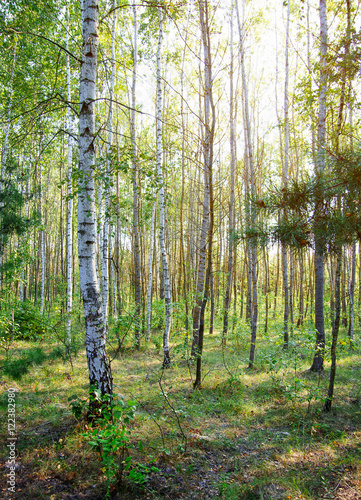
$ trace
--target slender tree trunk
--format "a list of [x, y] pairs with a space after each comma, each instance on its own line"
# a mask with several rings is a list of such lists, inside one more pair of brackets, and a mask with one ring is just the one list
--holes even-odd
[[347, 258], [346, 259], [348, 270], [348, 283], [349, 305], [349, 321], [348, 336], [351, 341], [353, 340], [354, 330], [354, 297], [355, 285], [356, 263], [356, 242], [354, 241], [351, 247], [351, 267]]
[[[320, 72], [319, 114], [318, 121], [318, 137], [316, 166], [316, 174], [319, 184], [323, 174], [325, 162], [326, 132], [326, 99], [327, 77], [326, 59], [327, 53], [327, 19], [326, 0], [320, 0], [320, 31], [321, 49]], [[324, 274], [323, 251], [323, 243], [319, 235], [315, 240], [315, 318], [316, 340], [316, 348], [311, 370], [319, 372], [323, 370], [325, 343], [324, 314]], [[323, 198], [320, 183], [316, 199], [315, 212], [316, 217], [320, 211], [323, 203]]]
[[159, 32], [158, 37], [157, 62], [157, 92], [156, 115], [156, 139], [157, 157], [156, 161], [157, 165], [158, 187], [159, 191], [160, 207], [159, 239], [160, 245], [162, 268], [162, 279], [164, 287], [165, 309], [165, 325], [163, 337], [163, 349], [164, 353], [163, 366], [165, 368], [170, 366], [171, 361], [169, 349], [169, 341], [172, 319], [172, 303], [170, 281], [169, 269], [165, 243], [166, 215], [165, 217], [166, 205], [165, 192], [163, 176], [162, 159], [162, 86], [161, 59], [161, 53], [163, 34], [163, 13], [160, 4], [158, 3]]
[[276, 263], [276, 274], [274, 292], [274, 303], [273, 307], [274, 307], [273, 315], [273, 319], [275, 319], [277, 310], [277, 296], [278, 292], [279, 272], [279, 267], [280, 269], [279, 260], [280, 262], [279, 255], [279, 243], [277, 243]]
[[83, 300], [86, 329], [85, 341], [87, 356], [90, 383], [92, 387], [96, 386], [102, 395], [112, 393], [112, 379], [110, 365], [105, 350], [105, 340], [106, 334], [103, 321], [102, 304], [96, 269], [96, 222], [94, 172], [95, 166], [95, 108], [98, 41], [98, 21], [99, 7], [98, 0], [83, 0], [82, 22], [82, 36], [83, 44], [80, 83], [79, 142], [79, 170], [81, 174], [79, 185], [78, 212], [78, 244], [80, 287]]
[[[73, 147], [71, 106], [69, 104], [68, 109], [68, 161], [67, 178], [68, 190], [67, 213], [67, 228], [66, 233], [67, 237], [66, 248], [66, 271], [67, 293], [66, 311], [67, 315], [66, 339], [68, 352], [70, 350], [71, 340], [71, 322], [72, 300], [72, 274], [73, 269], [72, 264], [73, 242], [72, 235], [73, 207], [72, 171], [72, 159]], [[71, 79], [69, 55], [67, 52], [66, 57], [67, 81], [67, 94], [68, 102], [71, 103]], [[67, 19], [66, 42], [66, 47], [69, 51], [69, 4], [67, 4]]]
[[[185, 148], [185, 140], [186, 126], [184, 112], [184, 75], [185, 53], [185, 49], [184, 49], [182, 62], [181, 85], [182, 92], [181, 101], [182, 132], [182, 182], [180, 206], [180, 247], [183, 278], [183, 294], [185, 306], [185, 319], [186, 341], [188, 345], [189, 335], [189, 312], [188, 297], [189, 277], [187, 274], [187, 269], [185, 257], [184, 234], [183, 212], [185, 193], [185, 157], [186, 153]], [[181, 281], [181, 272], [179, 278]]]
[[102, 305], [104, 326], [106, 333], [108, 330], [108, 313], [109, 291], [109, 212], [108, 214], [110, 195], [110, 160], [109, 156], [111, 152], [112, 136], [113, 106], [113, 100], [115, 81], [115, 39], [117, 12], [115, 0], [113, 3], [113, 17], [111, 41], [111, 77], [109, 103], [109, 110], [107, 123], [108, 129], [108, 143], [106, 147], [106, 180], [103, 191], [104, 197], [104, 205], [101, 252], [101, 273]]
[[135, 303], [136, 307], [135, 320], [135, 345], [139, 350], [140, 344], [141, 314], [141, 303], [142, 299], [141, 295], [141, 257], [139, 231], [139, 209], [138, 182], [137, 178], [138, 174], [137, 157], [136, 132], [136, 94], [137, 72], [138, 57], [137, 42], [137, 19], [136, 6], [134, 3], [133, 8], [134, 27], [133, 48], [133, 69], [132, 92], [131, 130], [132, 152], [132, 171], [133, 193], [133, 234], [134, 248], [133, 252], [134, 264], [134, 269]]
[[[289, 103], [288, 99], [289, 75], [289, 36], [290, 14], [290, 0], [288, 0], [287, 13], [286, 43], [285, 52], [285, 81], [284, 104], [284, 116], [285, 138], [284, 160], [282, 173], [283, 181], [283, 185], [287, 190], [288, 184], [289, 158]], [[283, 277], [284, 299], [284, 333], [283, 331], [284, 339], [283, 348], [287, 350], [289, 341], [289, 320], [290, 298], [290, 292], [288, 272], [288, 248], [286, 244], [282, 242], [282, 265]], [[285, 212], [283, 215], [288, 216]]]
[[[236, 0], [236, 6], [241, 58], [241, 69], [243, 90], [244, 108], [244, 120], [246, 147], [247, 165], [249, 169], [250, 185], [250, 193], [254, 199], [256, 194], [255, 171], [253, 155], [251, 124], [249, 109], [249, 104], [244, 57], [244, 49], [243, 40], [244, 34], [240, 19], [238, 4], [238, 0]], [[251, 319], [251, 342], [249, 362], [249, 367], [252, 368], [254, 364], [257, 329], [258, 313], [257, 280], [257, 248], [256, 243], [252, 241], [249, 246], [249, 267], [251, 287], [250, 293], [252, 298]], [[248, 223], [253, 226], [256, 222], [256, 216], [253, 210], [248, 217]]]
[[299, 277], [300, 275], [299, 284], [299, 317], [297, 323], [297, 327], [301, 326], [303, 325], [304, 315], [304, 257], [302, 252], [299, 257]]
[[40, 246], [39, 250], [40, 254], [41, 272], [40, 295], [40, 310], [41, 314], [44, 314], [45, 300], [45, 267], [46, 263], [45, 256], [44, 228], [43, 209], [43, 190], [42, 171], [42, 167], [39, 163], [39, 186], [40, 190], [39, 195], [39, 201], [40, 223], [41, 228], [40, 233]]
[[264, 273], [265, 303], [265, 322], [264, 331], [266, 335], [268, 332], [269, 306], [269, 297], [268, 299], [269, 292], [269, 255], [265, 248], [263, 249], [264, 261]]
[[231, 293], [232, 287], [234, 242], [235, 216], [235, 176], [236, 154], [236, 135], [235, 124], [234, 101], [233, 67], [234, 62], [233, 51], [233, 3], [232, 1], [230, 20], [230, 149], [231, 153], [230, 170], [231, 175], [230, 182], [230, 195], [229, 214], [228, 237], [228, 260], [227, 281], [224, 302], [224, 310], [223, 327], [222, 342], [225, 346], [228, 330], [228, 321], [229, 309], [231, 301]]
[[[201, 385], [201, 374], [204, 328], [204, 317], [207, 300], [209, 296], [212, 267], [212, 255], [213, 223], [214, 219], [213, 210], [213, 196], [212, 175], [213, 153], [213, 143], [215, 124], [215, 114], [212, 91], [213, 78], [212, 77], [212, 66], [208, 11], [208, 0], [199, 0], [198, 5], [204, 60], [204, 122], [203, 126], [204, 134], [203, 148], [204, 168], [204, 195], [202, 225], [200, 239], [200, 247], [197, 290], [195, 304], [193, 310], [193, 337], [192, 354], [197, 356], [196, 377], [193, 386], [198, 389]], [[207, 268], [205, 283], [204, 282], [204, 275], [206, 264]]]
[[334, 390], [334, 386], [336, 371], [336, 351], [338, 336], [340, 321], [340, 280], [342, 257], [342, 252], [340, 247], [337, 252], [337, 259], [335, 281], [335, 315], [332, 327], [332, 334], [331, 357], [331, 365], [328, 391], [327, 398], [324, 405], [324, 411], [330, 411], [332, 403]]
[[151, 328], [152, 306], [152, 300], [153, 278], [153, 265], [154, 243], [154, 230], [156, 215], [156, 210], [157, 200], [155, 199], [153, 203], [152, 216], [151, 220], [150, 235], [150, 247], [148, 265], [148, 281], [147, 304], [147, 322], [146, 341], [149, 342], [150, 338]]

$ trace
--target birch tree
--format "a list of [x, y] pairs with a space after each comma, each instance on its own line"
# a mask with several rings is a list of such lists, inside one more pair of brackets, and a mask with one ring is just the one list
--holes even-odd
[[208, 0], [199, 0], [198, 5], [204, 61], [204, 88], [202, 92], [204, 104], [204, 120], [202, 124], [203, 132], [203, 159], [204, 181], [204, 197], [199, 249], [199, 256], [197, 285], [195, 303], [193, 310], [193, 337], [192, 354], [197, 356], [196, 377], [193, 386], [198, 389], [201, 385], [201, 375], [204, 327], [204, 318], [205, 310], [210, 291], [210, 286], [212, 263], [213, 218], [213, 189], [212, 180], [213, 148], [215, 125], [215, 113], [212, 90], [213, 84], [209, 20]]
[[109, 230], [110, 226], [109, 221], [109, 217], [110, 181], [110, 157], [112, 141], [113, 104], [113, 100], [115, 83], [115, 41], [117, 14], [117, 10], [115, 7], [115, 2], [113, 2], [113, 16], [111, 40], [111, 80], [110, 85], [109, 108], [107, 124], [108, 130], [108, 142], [106, 148], [106, 176], [105, 185], [103, 190], [104, 196], [103, 220], [101, 252], [101, 276], [102, 302], [104, 326], [106, 331], [108, 330], [108, 313], [109, 291]]
[[[244, 57], [244, 31], [241, 23], [238, 5], [238, 0], [236, 0], [236, 7], [238, 28], [239, 34], [241, 67], [243, 98], [243, 111], [245, 139], [245, 154], [247, 167], [249, 171], [250, 183], [250, 194], [254, 199], [256, 194], [255, 171], [253, 153], [251, 125], [249, 109], [248, 88], [246, 76]], [[255, 241], [248, 244], [248, 263], [249, 303], [251, 327], [251, 343], [249, 361], [249, 368], [253, 367], [255, 356], [256, 337], [257, 333], [258, 309], [257, 284], [257, 247]], [[252, 226], [255, 222], [255, 214], [250, 214], [250, 209], [248, 206], [248, 219], [247, 223]]]
[[234, 247], [233, 234], [235, 227], [235, 176], [236, 154], [236, 143], [235, 118], [234, 101], [235, 97], [234, 92], [234, 78], [233, 74], [234, 70], [233, 41], [233, 9], [234, 5], [232, 0], [230, 19], [230, 150], [231, 154], [230, 163], [230, 171], [231, 175], [230, 182], [229, 222], [228, 229], [228, 261], [227, 282], [224, 303], [223, 336], [223, 343], [225, 343], [228, 329], [228, 317], [231, 298], [232, 282], [234, 255]]
[[98, 39], [98, 26], [99, 4], [98, 0], [83, 0], [82, 19], [82, 57], [80, 79], [79, 145], [79, 174], [80, 172], [78, 207], [78, 244], [80, 287], [83, 300], [86, 329], [85, 343], [86, 349], [90, 384], [97, 387], [102, 395], [112, 393], [112, 379], [109, 361], [105, 351], [105, 338], [106, 334], [103, 321], [102, 304], [96, 269], [96, 237], [95, 186], [94, 180], [95, 160], [95, 109]]
[[[67, 111], [68, 143], [68, 168], [67, 172], [68, 190], [67, 212], [66, 247], [66, 271], [67, 293], [66, 311], [67, 313], [67, 336], [66, 340], [67, 344], [67, 349], [69, 350], [71, 342], [71, 322], [72, 300], [72, 257], [73, 249], [72, 230], [73, 208], [72, 170], [73, 143], [72, 130], [72, 117], [70, 104], [68, 107]], [[69, 55], [67, 52], [66, 57], [67, 87], [67, 97], [69, 104], [71, 101], [71, 79]], [[69, 2], [67, 8], [66, 49], [69, 50]]]
[[150, 245], [148, 265], [148, 280], [147, 303], [147, 320], [146, 341], [150, 340], [151, 327], [152, 307], [152, 300], [153, 278], [153, 265], [154, 243], [154, 227], [156, 218], [156, 214], [157, 200], [155, 199], [153, 203], [151, 222], [150, 233]]
[[[320, 0], [319, 6], [320, 26], [320, 74], [318, 123], [317, 138], [317, 149], [315, 169], [316, 178], [319, 186], [315, 204], [315, 219], [317, 219], [317, 213], [321, 210], [323, 202], [321, 188], [321, 180], [323, 175], [325, 164], [326, 130], [326, 105], [327, 71], [326, 63], [327, 51], [327, 17], [326, 0]], [[311, 371], [323, 371], [325, 342], [324, 311], [324, 273], [323, 252], [322, 235], [316, 226], [315, 243], [315, 262], [314, 266], [315, 284], [315, 319], [316, 341], [316, 348], [312, 365]]]
[[[289, 40], [290, 18], [290, 4], [291, 0], [288, 0], [287, 13], [286, 41], [285, 54], [285, 79], [284, 102], [284, 134], [285, 138], [284, 159], [282, 172], [283, 184], [286, 189], [288, 185], [289, 155], [289, 104], [288, 100], [289, 74]], [[290, 298], [290, 294], [288, 274], [288, 249], [286, 244], [282, 242], [282, 262], [283, 276], [284, 298], [284, 348], [288, 348], [289, 336], [289, 318]]]
[[157, 84], [156, 105], [156, 158], [157, 178], [160, 206], [159, 239], [161, 256], [162, 270], [162, 278], [164, 287], [165, 309], [165, 324], [163, 338], [163, 348], [164, 354], [163, 367], [168, 367], [171, 361], [169, 349], [169, 339], [172, 320], [172, 309], [170, 279], [167, 254], [165, 245], [166, 203], [165, 190], [162, 163], [163, 159], [162, 142], [162, 75], [161, 54], [163, 35], [163, 13], [159, 2], [158, 5], [158, 14], [159, 24], [157, 54], [157, 75], [156, 80]]
[[137, 39], [137, 15], [136, 6], [134, 3], [133, 8], [133, 21], [134, 25], [133, 40], [133, 70], [131, 94], [131, 120], [130, 124], [132, 149], [132, 173], [133, 195], [133, 246], [134, 272], [135, 304], [136, 309], [135, 316], [135, 345], [139, 350], [140, 344], [141, 307], [142, 286], [141, 288], [141, 256], [139, 230], [139, 209], [138, 182], [137, 178], [138, 174], [137, 159], [136, 128], [136, 95], [137, 73], [138, 56]]

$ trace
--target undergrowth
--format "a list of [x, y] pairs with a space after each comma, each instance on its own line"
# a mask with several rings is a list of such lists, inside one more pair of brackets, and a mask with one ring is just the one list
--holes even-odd
[[[186, 336], [181, 328], [173, 338], [172, 367], [162, 371], [162, 354], [159, 345], [161, 331], [153, 330], [151, 340], [135, 351], [128, 319], [110, 330], [108, 350], [113, 359], [114, 399], [101, 419], [92, 423], [87, 418], [89, 399], [87, 369], [80, 328], [74, 343], [76, 347], [69, 358], [63, 344], [56, 339], [50, 329], [41, 341], [13, 339], [9, 348], [1, 351], [1, 404], [2, 422], [6, 419], [8, 387], [16, 389], [17, 461], [17, 492], [12, 496], [7, 495], [6, 482], [2, 482], [3, 498], [48, 498], [54, 500], [81, 497], [89, 500], [94, 498], [151, 499], [181, 498], [188, 499], [216, 498], [225, 499], [357, 499], [360, 491], [361, 453], [360, 343], [357, 332], [351, 349], [347, 339], [347, 332], [342, 330], [338, 350], [338, 366], [332, 411], [327, 415], [321, 410], [327, 393], [329, 366], [328, 352], [324, 374], [309, 373], [314, 347], [314, 333], [310, 324], [293, 331], [288, 350], [282, 349], [282, 324], [271, 322], [267, 334], [260, 332], [257, 342], [257, 359], [253, 371], [247, 368], [247, 352], [248, 331], [237, 323], [223, 346], [218, 331], [205, 337], [202, 389], [192, 391], [195, 366], [188, 362]], [[2, 443], [6, 443], [8, 429], [3, 424], [1, 433]], [[2, 451], [6, 462], [8, 450], [3, 444]]]

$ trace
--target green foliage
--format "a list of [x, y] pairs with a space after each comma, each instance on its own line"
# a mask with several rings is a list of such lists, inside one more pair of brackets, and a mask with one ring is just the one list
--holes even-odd
[[301, 249], [308, 246], [312, 246], [315, 240], [322, 246], [324, 251], [335, 253], [340, 246], [351, 243], [356, 237], [360, 240], [361, 234], [361, 206], [359, 202], [361, 195], [361, 152], [346, 151], [341, 154], [329, 153], [327, 159], [325, 173], [320, 176], [310, 176], [303, 180], [291, 181], [288, 187], [280, 189], [274, 188], [263, 196], [261, 200], [253, 200], [253, 205], [257, 210], [261, 210], [272, 220], [277, 215], [277, 223], [269, 224], [268, 229], [251, 227], [246, 229], [246, 233], [252, 233], [251, 236], [265, 241], [270, 240], [283, 242], [295, 249]]
[[77, 420], [80, 421], [85, 417], [87, 405], [88, 405], [88, 401], [87, 399], [83, 399], [78, 396], [74, 394], [68, 398], [69, 405], [72, 413]]
[[[15, 181], [10, 179], [6, 181], [3, 189], [0, 193], [0, 231], [1, 237], [0, 254], [3, 254], [5, 248], [9, 241], [10, 237], [14, 234], [19, 236], [25, 234], [30, 228], [38, 223], [38, 217], [36, 213], [32, 214], [31, 216], [27, 217], [22, 214], [22, 208], [24, 205], [27, 197], [15, 186]], [[1, 265], [1, 270], [4, 280], [12, 280], [14, 276], [14, 271], [20, 268], [23, 263], [26, 256], [24, 249], [20, 249], [16, 252], [13, 252], [9, 259]]]
[[152, 329], [159, 330], [163, 328], [164, 326], [165, 320], [165, 316], [164, 301], [160, 299], [161, 300], [157, 300], [152, 303], [152, 320], [151, 325]]
[[16, 359], [12, 359], [12, 358], [5, 360], [3, 368], [5, 374], [9, 375], [15, 380], [20, 380], [29, 370], [31, 366], [43, 364], [47, 357], [42, 348], [36, 347], [31, 349], [30, 349], [23, 353], [20, 358]]
[[49, 328], [45, 322], [39, 310], [30, 302], [26, 301], [26, 302], [19, 303], [18, 307], [14, 311], [14, 320], [17, 326], [15, 337], [18, 340], [41, 340], [48, 331], [49, 333]]
[[122, 315], [117, 319], [110, 332], [111, 337], [114, 336], [116, 337], [118, 344], [118, 351], [121, 352], [124, 350], [125, 343], [128, 338], [129, 333], [131, 332], [132, 328], [135, 318], [135, 309], [128, 311], [123, 311]]
[[[101, 398], [100, 392], [95, 389], [91, 391], [89, 400], [90, 404], [90, 408], [95, 407], [97, 410], [91, 427], [88, 432], [83, 434], [90, 444], [99, 454], [103, 463], [102, 471], [106, 479], [106, 493], [105, 498], [109, 500], [112, 490], [116, 484], [122, 481], [125, 473], [131, 482], [141, 485], [146, 481], [147, 473], [151, 471], [159, 471], [154, 467], [147, 467], [139, 464], [133, 467], [131, 463], [132, 459], [128, 455], [128, 451], [133, 446], [130, 442], [131, 432], [128, 426], [134, 418], [136, 407], [135, 401], [130, 400], [126, 402], [121, 399], [114, 403], [111, 395], [105, 395]], [[84, 411], [86, 401], [80, 399], [75, 396], [71, 396], [70, 401], [73, 414], [79, 419]], [[141, 449], [141, 443], [138, 443], [139, 449]]]
[[4, 314], [0, 314], [0, 348], [4, 349], [6, 353], [6, 357], [8, 360], [8, 354], [18, 329], [18, 325], [14, 323], [13, 318], [10, 318]]
[[42, 348], [36, 347], [25, 350], [22, 350], [20, 358], [9, 357], [4, 361], [3, 372], [15, 380], [19, 380], [28, 373], [31, 367], [41, 365], [48, 361], [52, 362], [62, 357], [64, 358], [64, 350], [59, 347], [61, 346], [57, 346], [48, 354], [45, 353]]

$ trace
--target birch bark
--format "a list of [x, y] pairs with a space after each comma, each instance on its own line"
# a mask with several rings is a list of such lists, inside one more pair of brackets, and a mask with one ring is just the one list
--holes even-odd
[[[320, 0], [320, 39], [321, 43], [320, 52], [320, 81], [319, 104], [317, 150], [315, 169], [317, 179], [320, 183], [323, 174], [325, 163], [326, 129], [326, 99], [327, 77], [326, 59], [327, 53], [327, 19], [326, 0]], [[316, 227], [315, 248], [315, 263], [314, 267], [315, 283], [315, 314], [316, 346], [311, 371], [323, 371], [325, 342], [324, 315], [324, 270], [322, 240]], [[315, 218], [317, 218], [322, 205], [322, 194], [320, 188], [315, 205]]]
[[[288, 0], [287, 13], [286, 41], [285, 52], [285, 81], [284, 104], [284, 119], [285, 141], [284, 158], [282, 175], [283, 179], [283, 185], [287, 190], [288, 182], [289, 160], [289, 105], [288, 98], [289, 76], [289, 37], [290, 15], [290, 0]], [[282, 242], [282, 260], [283, 276], [284, 298], [284, 341], [283, 348], [287, 350], [289, 341], [289, 320], [290, 298], [290, 292], [288, 274], [288, 249], [286, 244]], [[287, 216], [285, 212], [283, 216]]]
[[235, 223], [235, 176], [236, 154], [236, 140], [234, 102], [234, 94], [233, 73], [234, 69], [233, 42], [233, 11], [234, 5], [232, 1], [230, 20], [230, 149], [231, 153], [230, 170], [231, 175], [230, 182], [230, 195], [229, 214], [228, 237], [228, 261], [227, 280], [226, 291], [224, 301], [224, 309], [223, 328], [222, 343], [225, 344], [228, 330], [228, 320], [232, 286], [233, 265], [234, 257], [233, 258], [234, 248], [233, 235]]
[[[196, 302], [193, 311], [193, 333], [194, 331], [192, 351], [197, 355], [196, 378], [192, 387], [197, 388], [201, 386], [201, 375], [205, 311], [206, 305], [210, 295], [210, 289], [212, 269], [212, 251], [214, 218], [213, 201], [213, 188], [212, 175], [213, 153], [213, 145], [215, 125], [215, 113], [212, 90], [213, 86], [212, 66], [209, 21], [208, 0], [199, 0], [198, 4], [204, 59], [204, 122], [203, 126], [204, 132], [203, 154], [204, 160], [204, 183], [205, 181], [203, 215], [201, 237], [198, 280]], [[205, 283], [204, 282], [204, 271], [207, 264]]]
[[117, 9], [115, 9], [115, 1], [113, 1], [113, 16], [111, 42], [111, 77], [109, 103], [108, 124], [108, 143], [106, 149], [106, 180], [103, 191], [104, 195], [103, 216], [102, 240], [101, 245], [101, 268], [102, 300], [103, 318], [105, 331], [108, 332], [108, 313], [109, 291], [109, 213], [108, 215], [110, 192], [110, 158], [112, 139], [113, 104], [113, 100], [115, 81], [115, 39], [117, 15]]
[[205, 71], [204, 96], [205, 136], [203, 141], [204, 169], [204, 192], [203, 203], [202, 222], [200, 234], [197, 281], [195, 303], [193, 309], [193, 338], [191, 355], [200, 357], [199, 348], [199, 337], [201, 310], [204, 290], [207, 250], [208, 235], [210, 216], [210, 201], [209, 178], [209, 162], [211, 130], [207, 123], [209, 124], [210, 102], [211, 79], [209, 74], [210, 68], [210, 61], [208, 53], [207, 42], [204, 38], [203, 28], [204, 20], [204, 10], [207, 6], [207, 1], [199, 0], [199, 11], [202, 33]]
[[[243, 42], [244, 34], [240, 19], [238, 4], [238, 0], [236, 0], [236, 7], [239, 36], [241, 61], [241, 67], [244, 107], [244, 118], [245, 136], [247, 165], [249, 169], [250, 183], [250, 194], [254, 199], [256, 193], [255, 172], [253, 152], [251, 126], [249, 108], [248, 90], [244, 59], [244, 46]], [[251, 342], [249, 364], [250, 369], [254, 364], [257, 329], [258, 313], [257, 280], [257, 247], [255, 242], [249, 243], [249, 263], [248, 261], [249, 269], [250, 297], [251, 307], [250, 313], [251, 315]], [[255, 214], [249, 213], [249, 225], [255, 224]], [[243, 2], [243, 10], [244, 8], [244, 0]]]
[[160, 205], [159, 239], [160, 245], [162, 268], [162, 277], [164, 289], [165, 307], [165, 325], [163, 337], [163, 350], [164, 352], [163, 367], [169, 367], [171, 362], [169, 347], [169, 339], [172, 320], [172, 309], [170, 281], [168, 261], [165, 244], [165, 229], [166, 219], [165, 217], [166, 203], [162, 163], [162, 158], [163, 154], [162, 147], [162, 93], [161, 54], [163, 34], [163, 14], [159, 2], [158, 4], [159, 31], [158, 36], [157, 59], [157, 82], [156, 115], [156, 156], [157, 176]]
[[133, 5], [134, 32], [133, 39], [133, 67], [132, 90], [131, 132], [132, 152], [132, 172], [133, 194], [133, 231], [134, 253], [135, 297], [136, 310], [135, 317], [135, 344], [138, 350], [140, 346], [141, 300], [141, 257], [139, 231], [139, 210], [138, 187], [137, 174], [138, 176], [137, 159], [136, 130], [136, 115], [135, 111], [136, 105], [136, 94], [137, 72], [138, 57], [137, 42], [137, 18], [136, 5]]
[[79, 156], [80, 186], [78, 202], [78, 243], [80, 287], [83, 300], [86, 331], [85, 341], [90, 384], [97, 387], [102, 394], [112, 394], [112, 379], [110, 365], [105, 350], [105, 332], [99, 286], [96, 269], [96, 223], [94, 169], [95, 149], [95, 107], [98, 40], [98, 23], [99, 5], [98, 0], [83, 0], [82, 23], [82, 58], [80, 80], [79, 144]]
[[[69, 104], [67, 114], [68, 124], [68, 166], [67, 175], [68, 191], [67, 214], [67, 228], [66, 232], [67, 236], [66, 255], [66, 261], [67, 299], [66, 306], [67, 320], [66, 335], [67, 349], [69, 352], [71, 341], [71, 322], [72, 300], [72, 257], [73, 249], [72, 230], [73, 208], [72, 171], [72, 158], [73, 146], [71, 108]], [[71, 102], [71, 79], [69, 55], [67, 52], [66, 57], [67, 83], [67, 98], [69, 103]], [[66, 49], [69, 50], [69, 4], [68, 2], [67, 10]]]
[[335, 315], [334, 319], [332, 323], [332, 334], [331, 357], [331, 363], [329, 384], [327, 398], [324, 405], [324, 411], [330, 411], [332, 403], [334, 390], [334, 386], [336, 371], [336, 352], [339, 329], [340, 321], [340, 279], [342, 259], [342, 252], [341, 248], [338, 248], [337, 253], [337, 259], [335, 281]]
[[147, 322], [146, 341], [149, 342], [150, 338], [151, 327], [152, 307], [152, 299], [153, 277], [153, 264], [154, 242], [154, 229], [156, 214], [156, 208], [157, 202], [155, 198], [153, 204], [150, 233], [150, 247], [148, 265], [148, 281], [147, 304]]

